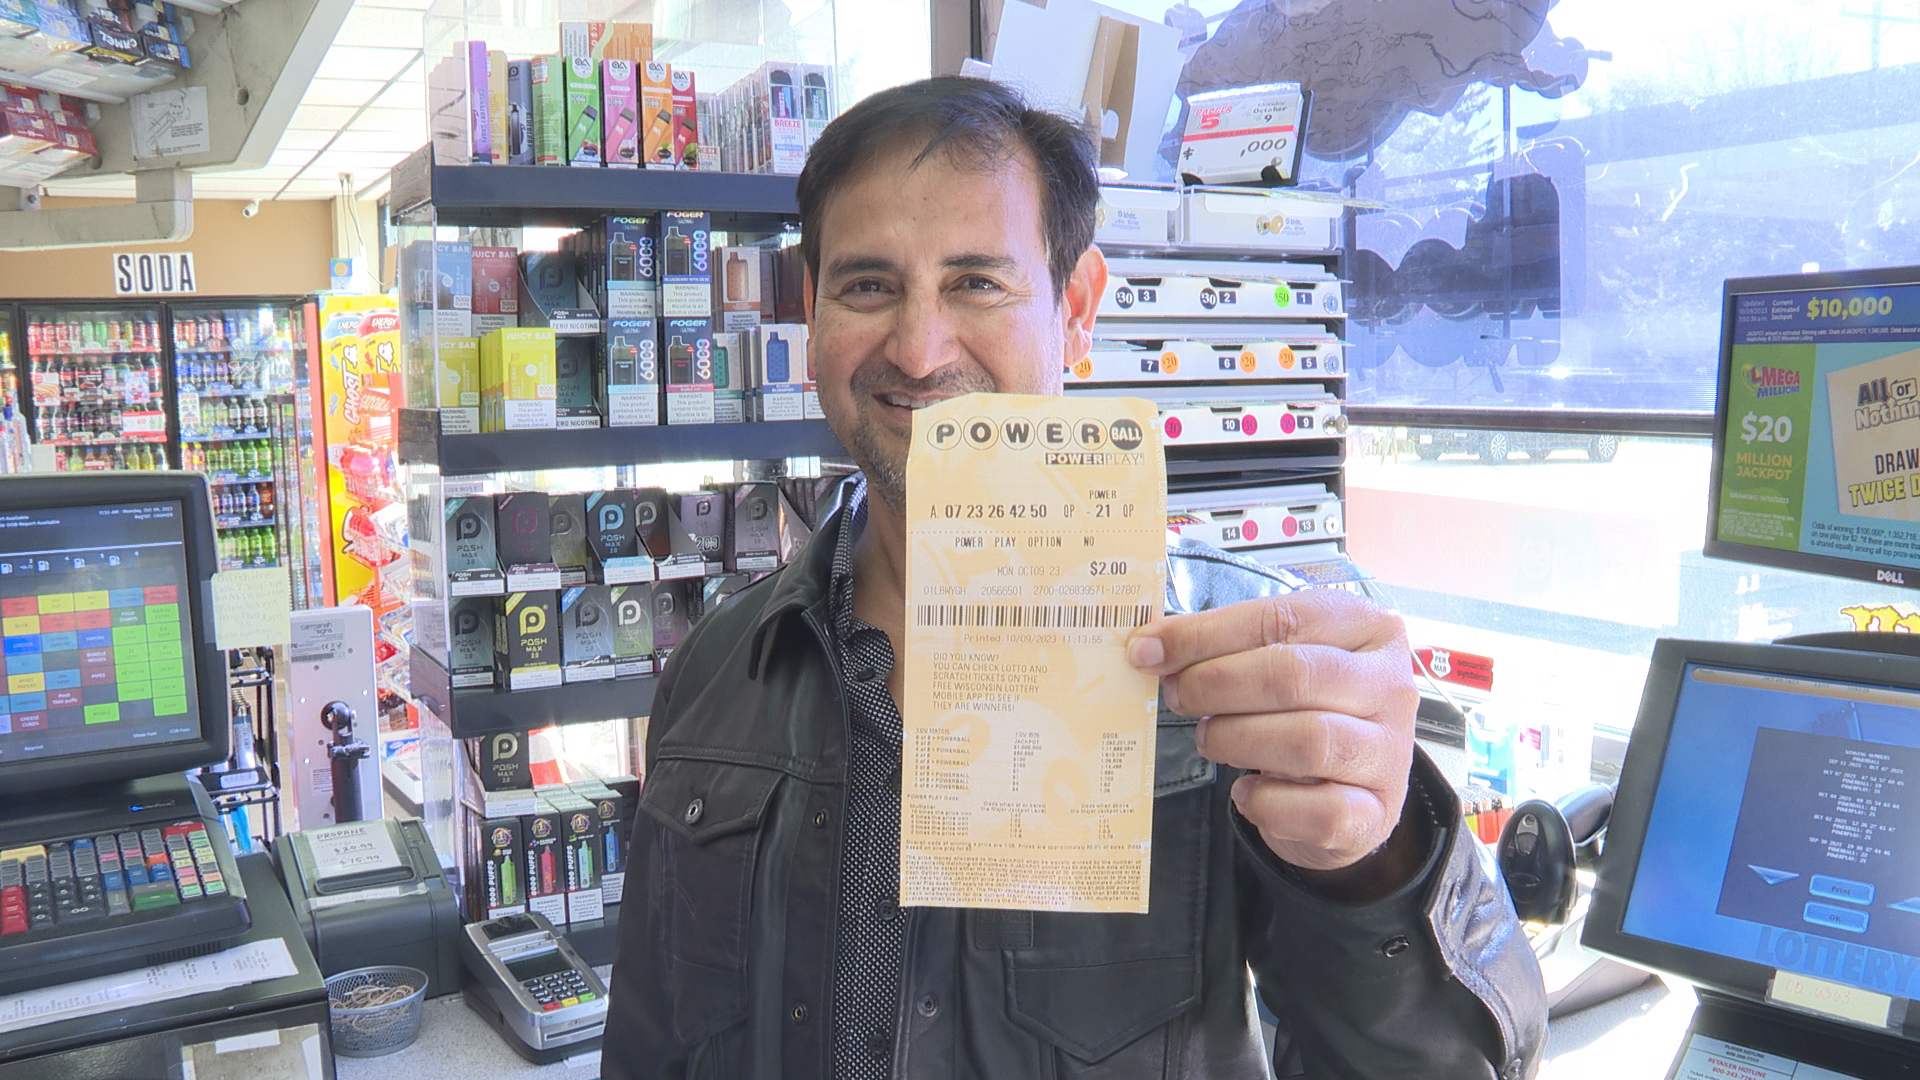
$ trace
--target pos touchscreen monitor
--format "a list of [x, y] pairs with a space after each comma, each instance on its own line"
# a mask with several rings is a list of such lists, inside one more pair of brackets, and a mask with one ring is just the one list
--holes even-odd
[[181, 472], [108, 473], [0, 476], [0, 658], [5, 670], [5, 694], [0, 696], [0, 798], [116, 782], [186, 770], [226, 758], [229, 740], [225, 665], [216, 645], [209, 596], [218, 561], [207, 481], [201, 474]]
[[1665, 640], [1658, 641], [1619, 784], [1583, 944], [1631, 962], [1750, 1000], [1765, 1001], [1777, 973], [1791, 972], [1873, 992], [1884, 1014], [1861, 1020], [1893, 1036], [1910, 1036], [1920, 1014], [1908, 1015], [1904, 1000], [1920, 994], [1920, 658], [1819, 648]]

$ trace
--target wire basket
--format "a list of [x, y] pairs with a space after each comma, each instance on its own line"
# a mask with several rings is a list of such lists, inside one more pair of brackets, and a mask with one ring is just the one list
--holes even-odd
[[332, 1049], [336, 1055], [361, 1058], [395, 1053], [414, 1042], [420, 1030], [427, 974], [412, 967], [393, 965], [365, 967], [343, 972], [326, 979], [331, 1023]]

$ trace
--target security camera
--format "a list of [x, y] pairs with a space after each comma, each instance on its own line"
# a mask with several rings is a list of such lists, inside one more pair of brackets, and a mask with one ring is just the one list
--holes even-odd
[[255, 199], [250, 201], [242, 208], [241, 213], [244, 218], [251, 218], [256, 216], [260, 210], [260, 199]]

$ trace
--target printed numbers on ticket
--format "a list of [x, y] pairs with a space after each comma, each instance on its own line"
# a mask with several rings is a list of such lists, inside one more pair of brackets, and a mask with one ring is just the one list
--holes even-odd
[[1165, 484], [1155, 405], [1145, 400], [977, 394], [916, 411], [907, 473], [908, 568], [901, 828], [901, 904], [1090, 912], [1147, 912], [1158, 682], [1128, 664], [1124, 647], [1132, 629], [1160, 615], [1164, 603]]

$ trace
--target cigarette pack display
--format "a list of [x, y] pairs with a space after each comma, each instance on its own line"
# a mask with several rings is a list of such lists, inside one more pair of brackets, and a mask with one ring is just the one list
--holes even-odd
[[454, 688], [485, 688], [495, 685], [495, 647], [494, 638], [496, 600], [490, 597], [467, 597], [453, 602], [450, 608], [448, 649], [451, 684]]
[[36, 4], [31, 0], [0, 0], [0, 35], [9, 38], [16, 38], [35, 32], [41, 23]]
[[562, 586], [578, 585], [587, 582], [588, 542], [586, 519], [586, 495], [576, 494], [549, 495], [550, 547], [554, 564], [560, 569]]
[[725, 535], [724, 555], [726, 572], [757, 572], [777, 569], [779, 565], [781, 495], [775, 482], [764, 481], [740, 483], [733, 490], [732, 509]]
[[660, 424], [660, 371], [656, 320], [647, 319], [609, 319], [606, 323], [606, 364], [601, 386], [601, 405], [609, 427], [648, 426]]
[[506, 163], [518, 165], [536, 164], [533, 127], [533, 97], [531, 75], [532, 60], [511, 60], [507, 63], [506, 80], [507, 144]]
[[725, 541], [729, 504], [725, 495], [714, 491], [679, 495], [675, 509], [679, 523], [693, 539], [705, 562], [704, 573], [709, 574], [723, 573], [725, 569]]
[[532, 108], [529, 116], [534, 165], [561, 165], [566, 159], [565, 136], [566, 118], [562, 68], [564, 63], [558, 56], [537, 56], [528, 61]]
[[551, 513], [549, 497], [544, 492], [513, 492], [495, 496], [496, 528], [495, 532], [499, 563], [505, 568], [508, 592], [556, 589], [560, 587], [560, 572], [552, 557]]
[[671, 146], [674, 163], [680, 168], [690, 170], [699, 168], [699, 141], [697, 99], [694, 73], [683, 68], [670, 71], [671, 99]]
[[640, 162], [639, 90], [634, 65], [627, 60], [610, 59], [602, 61], [601, 76], [602, 114], [605, 118], [604, 158], [606, 166], [621, 168], [639, 168]]
[[805, 418], [805, 376], [807, 341], [807, 328], [804, 324], [772, 323], [757, 327], [754, 351], [755, 418], [762, 421], [800, 420]]
[[658, 61], [650, 61], [640, 66], [641, 153], [643, 162], [650, 168], [673, 168], [673, 126], [672, 69], [668, 64]]
[[510, 592], [498, 606], [495, 625], [496, 668], [505, 672], [505, 689], [522, 690], [557, 686], [562, 684], [561, 651], [557, 621], [557, 593], [551, 589], [528, 592]]
[[525, 846], [522, 834], [522, 820], [517, 817], [483, 819], [479, 832], [482, 842], [481, 852], [483, 903], [486, 918], [491, 919], [507, 915], [524, 913], [528, 897], [523, 885], [525, 872]]
[[489, 51], [483, 41], [468, 42], [467, 74], [468, 78], [468, 100], [472, 143], [472, 162], [477, 164], [494, 162], [493, 125], [491, 113], [492, 97], [489, 85], [490, 69]]
[[607, 217], [599, 224], [604, 233], [604, 245], [582, 254], [579, 270], [607, 319], [654, 319], [660, 315], [660, 279], [655, 218], [650, 214]]
[[446, 571], [449, 579], [448, 594], [453, 597], [486, 596], [497, 595], [505, 591], [504, 576], [498, 560], [495, 540], [496, 528], [495, 501], [489, 497], [480, 497], [446, 499], [444, 514]]
[[625, 677], [650, 674], [654, 671], [653, 644], [653, 584], [634, 584], [610, 587], [610, 605], [613, 617], [615, 677]]
[[519, 287], [518, 254], [514, 248], [476, 246], [471, 248], [472, 270], [472, 293], [471, 302], [473, 333], [478, 338], [496, 330], [518, 326], [519, 317]]
[[715, 422], [714, 405], [714, 356], [710, 320], [706, 318], [670, 318], [663, 320], [661, 332], [666, 372], [666, 424], [710, 424]]
[[569, 790], [555, 791], [550, 801], [562, 814], [565, 827], [566, 896], [569, 923], [594, 922], [604, 917], [604, 903], [600, 878], [600, 855], [601, 829], [596, 809], [590, 802]]
[[525, 888], [530, 909], [541, 914], [556, 925], [564, 925], [567, 918], [564, 828], [561, 816], [549, 802], [540, 799], [535, 813], [522, 819], [526, 865]]
[[580, 300], [574, 260], [561, 252], [527, 252], [520, 255], [522, 298], [527, 304], [522, 316], [536, 316], [542, 324], [548, 321], [552, 312], [577, 308]]
[[746, 402], [747, 370], [745, 342], [749, 335], [736, 332], [716, 332], [713, 336], [714, 372], [714, 418], [716, 423], [738, 423], [746, 420]]
[[601, 584], [586, 584], [567, 588], [561, 593], [560, 614], [562, 626], [562, 658], [564, 681], [571, 683], [615, 678], [613, 625], [609, 587]]
[[699, 211], [667, 211], [660, 214], [661, 312], [665, 318], [710, 318], [712, 314], [712, 288], [710, 234], [710, 215]]
[[691, 629], [693, 608], [700, 593], [701, 584], [700, 579], [658, 581], [651, 586], [653, 597], [653, 649], [656, 668], [663, 666]]
[[595, 428], [602, 426], [597, 400], [597, 377], [599, 346], [598, 337], [572, 336], [556, 336], [556, 410], [557, 426], [562, 429]]
[[563, 69], [563, 81], [566, 121], [565, 152], [567, 165], [597, 167], [602, 164], [603, 123], [600, 108], [600, 84], [598, 64], [590, 58], [567, 57]]
[[773, 278], [773, 253], [767, 249], [749, 246], [728, 246], [713, 251], [714, 283], [721, 331], [751, 332], [764, 322], [772, 322]]
[[589, 493], [586, 497], [587, 545], [590, 578], [608, 586], [652, 581], [654, 576], [653, 561], [641, 550], [635, 520], [635, 494], [628, 489]]
[[40, 22], [37, 32], [29, 35], [27, 41], [40, 52], [53, 53], [75, 51], [92, 43], [85, 20], [81, 18], [71, 0], [38, 0]]
[[437, 355], [437, 385], [440, 429], [443, 434], [471, 434], [479, 431], [479, 408], [481, 397], [481, 383], [478, 339], [471, 337], [445, 337], [438, 340]]
[[653, 29], [650, 23], [622, 22], [610, 22], [605, 25], [601, 38], [595, 46], [595, 57], [602, 60], [619, 59], [638, 66], [652, 59], [653, 49]]
[[556, 397], [557, 388], [555, 332], [549, 328], [523, 327], [498, 330], [481, 338], [480, 353], [482, 380], [481, 423], [483, 431], [550, 429], [557, 427]]
[[600, 60], [599, 49], [606, 31], [606, 22], [561, 22], [559, 26], [560, 55], [566, 59], [579, 59]]
[[504, 51], [490, 49], [487, 53], [488, 116], [490, 127], [489, 143], [492, 154], [492, 162], [498, 164], [509, 163], [510, 146], [508, 128], [508, 62]]
[[1310, 98], [1299, 83], [1273, 83], [1195, 94], [1189, 98], [1187, 117], [1179, 154], [1179, 173], [1188, 184], [1268, 183], [1290, 185], [1297, 181]]

